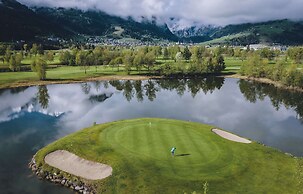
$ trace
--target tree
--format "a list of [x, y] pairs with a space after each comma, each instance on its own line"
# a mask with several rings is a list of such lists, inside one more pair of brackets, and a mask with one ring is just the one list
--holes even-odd
[[125, 66], [125, 69], [129, 75], [130, 73], [132, 65], [133, 67], [134, 61], [134, 57], [132, 51], [129, 51], [124, 53], [123, 62]]
[[156, 58], [153, 52], [150, 52], [146, 54], [144, 58], [144, 60], [147, 66], [148, 71], [150, 71], [150, 68], [153, 67], [154, 64], [156, 60]]
[[31, 64], [31, 67], [32, 71], [37, 73], [39, 79], [41, 80], [45, 80], [46, 78], [46, 72], [47, 64], [45, 60], [44, 62], [44, 60], [40, 58], [36, 58]]
[[248, 58], [246, 63], [243, 64], [240, 70], [240, 73], [243, 75], [245, 75], [258, 78], [263, 77], [265, 77], [267, 74], [266, 68], [266, 64], [268, 64], [268, 61], [262, 59], [259, 54], [254, 53], [253, 55]]
[[169, 58], [169, 53], [167, 47], [166, 47], [164, 48], [163, 49], [163, 59], [166, 60]]
[[285, 85], [290, 86], [302, 87], [303, 83], [303, 77], [301, 72], [297, 69], [297, 65], [293, 65], [289, 67], [284, 74], [282, 81]]
[[115, 64], [118, 68], [118, 72], [119, 72], [119, 68], [122, 63], [123, 65], [123, 58], [121, 57], [117, 57], [114, 61], [114, 66]]
[[187, 46], [184, 48], [183, 55], [184, 59], [188, 61], [189, 59], [190, 61], [190, 59], [192, 55], [192, 54]]
[[287, 51], [287, 55], [290, 59], [294, 60], [296, 64], [300, 64], [302, 62], [303, 58], [303, 48], [301, 47], [291, 47], [293, 48], [289, 48]]
[[87, 74], [87, 71], [90, 67], [91, 60], [92, 58], [88, 56], [88, 52], [87, 54], [84, 50], [79, 50], [76, 55], [76, 61], [75, 59], [76, 65], [80, 66], [80, 68], [84, 70], [85, 74]]
[[4, 61], [7, 63], [9, 63], [10, 58], [11, 60], [12, 51], [10, 46], [9, 45], [6, 49], [4, 57]]
[[206, 73], [213, 73], [215, 70], [215, 66], [213, 58], [213, 56], [209, 56], [211, 57], [206, 58], [206, 64], [205, 62], [206, 68]]
[[0, 53], [1, 57], [2, 55], [6, 55], [5, 54], [7, 47], [5, 44], [0, 44]]
[[10, 70], [14, 72], [16, 71], [20, 71], [21, 67], [21, 62], [23, 58], [23, 55], [20, 53], [15, 54], [15, 53], [11, 55], [9, 62], [9, 66]]
[[155, 56], [158, 58], [162, 53], [162, 49], [161, 46], [155, 46], [154, 49]]
[[30, 50], [31, 55], [35, 55], [35, 57], [38, 53], [38, 45], [37, 44], [33, 44], [31, 49]]
[[94, 64], [96, 69], [96, 73], [97, 71], [98, 66], [99, 66], [103, 65], [104, 61], [103, 51], [101, 47], [96, 47], [93, 52], [94, 56]]
[[226, 68], [224, 58], [222, 55], [217, 55], [219, 56], [216, 56], [215, 66], [214, 69], [214, 73], [218, 73], [222, 71]]
[[175, 61], [175, 57], [177, 53], [181, 51], [179, 46], [173, 46], [168, 48], [169, 55], [173, 61], [174, 59]]
[[73, 54], [68, 51], [66, 51], [61, 53], [60, 54], [59, 59], [63, 65], [67, 65], [72, 66], [76, 65], [76, 55], [74, 52]]
[[45, 60], [49, 61], [53, 61], [54, 59], [54, 52], [53, 51], [49, 51], [47, 52], [46, 52], [44, 56]]
[[143, 64], [144, 62], [144, 54], [140, 52], [136, 54], [134, 60], [134, 64], [138, 72], [139, 71], [140, 73]]
[[269, 49], [270, 48], [263, 48], [260, 52], [260, 56], [263, 58], [267, 58], [269, 60], [273, 60], [275, 56], [275, 55], [274, 51]]
[[47, 86], [38, 86], [38, 90], [37, 97], [41, 107], [44, 109], [48, 108], [48, 107], [50, 96], [49, 97]]
[[197, 64], [201, 64], [203, 61], [203, 55], [201, 47], [194, 47], [193, 51], [193, 55], [192, 59], [193, 57], [193, 62]]
[[14, 55], [11, 55], [9, 62], [9, 66], [10, 70], [14, 72], [15, 71], [16, 71], [17, 66], [16, 62], [15, 57]]
[[282, 80], [284, 72], [285, 72], [286, 62], [287, 61], [281, 60], [279, 61], [275, 64], [273, 68], [269, 68], [269, 78], [275, 81], [279, 81]]

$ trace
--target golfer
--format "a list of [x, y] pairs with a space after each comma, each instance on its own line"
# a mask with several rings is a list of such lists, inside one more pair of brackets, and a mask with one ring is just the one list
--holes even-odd
[[171, 153], [174, 158], [176, 148], [174, 146], [171, 150]]

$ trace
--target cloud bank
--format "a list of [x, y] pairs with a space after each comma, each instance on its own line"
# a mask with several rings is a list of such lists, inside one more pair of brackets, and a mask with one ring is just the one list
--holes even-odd
[[94, 9], [104, 11], [110, 14], [125, 17], [130, 16], [134, 18], [139, 18], [143, 16], [150, 18], [154, 16], [163, 20], [169, 20], [169, 18], [177, 18], [188, 24], [194, 23], [218, 25], [236, 24], [250, 22], [257, 22], [280, 19], [290, 19], [294, 20], [303, 19], [303, 0], [220, 0], [19, 0], [20, 2], [29, 6], [65, 7], [66, 8], [78, 8], [84, 10]]

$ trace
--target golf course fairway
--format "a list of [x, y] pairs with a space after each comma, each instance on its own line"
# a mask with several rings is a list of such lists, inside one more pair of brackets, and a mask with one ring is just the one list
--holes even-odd
[[[85, 181], [90, 183], [97, 193], [101, 192], [112, 193], [194, 193], [204, 193], [205, 189], [209, 193], [302, 193], [302, 159], [290, 156], [272, 148], [267, 147], [254, 142], [247, 144], [235, 142], [225, 139], [212, 132], [213, 126], [176, 120], [143, 118], [143, 119], [125, 120], [93, 126], [65, 137], [41, 149], [35, 156], [36, 163], [45, 171], [67, 174], [47, 165], [44, 160], [46, 155], [57, 150], [66, 150], [84, 159], [112, 166], [112, 175], [104, 179], [95, 181]], [[174, 157], [170, 154], [171, 147], [177, 147]], [[66, 175], [72, 179], [80, 179], [82, 178]]]

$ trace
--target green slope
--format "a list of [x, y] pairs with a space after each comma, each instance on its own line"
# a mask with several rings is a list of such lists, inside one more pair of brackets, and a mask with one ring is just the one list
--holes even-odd
[[[135, 119], [98, 125], [78, 132], [61, 139], [39, 151], [36, 158], [39, 165], [44, 165], [44, 169], [51, 169], [42, 161], [45, 155], [55, 150], [62, 149], [67, 150], [86, 159], [112, 165], [114, 175], [104, 180], [93, 183], [99, 192], [104, 190], [108, 193], [189, 193], [195, 191], [202, 193], [203, 188], [202, 183], [208, 182], [209, 193], [298, 193], [302, 188], [300, 181], [300, 176], [302, 160], [294, 158], [271, 148], [265, 147], [257, 143], [245, 144], [228, 141], [211, 132], [212, 126], [188, 122], [163, 119]], [[176, 157], [171, 157], [170, 150], [173, 146], [177, 147]]]
[[251, 23], [235, 25], [229, 25], [225, 27], [220, 29], [211, 35], [211, 38], [215, 40], [220, 39], [223, 37], [234, 35], [242, 35], [231, 39], [227, 39], [222, 43], [239, 44], [246, 45], [256, 43], [277, 43], [289, 45], [296, 45], [303, 44], [303, 27], [302, 23], [288, 20], [276, 20], [278, 21], [273, 21], [258, 23]]

